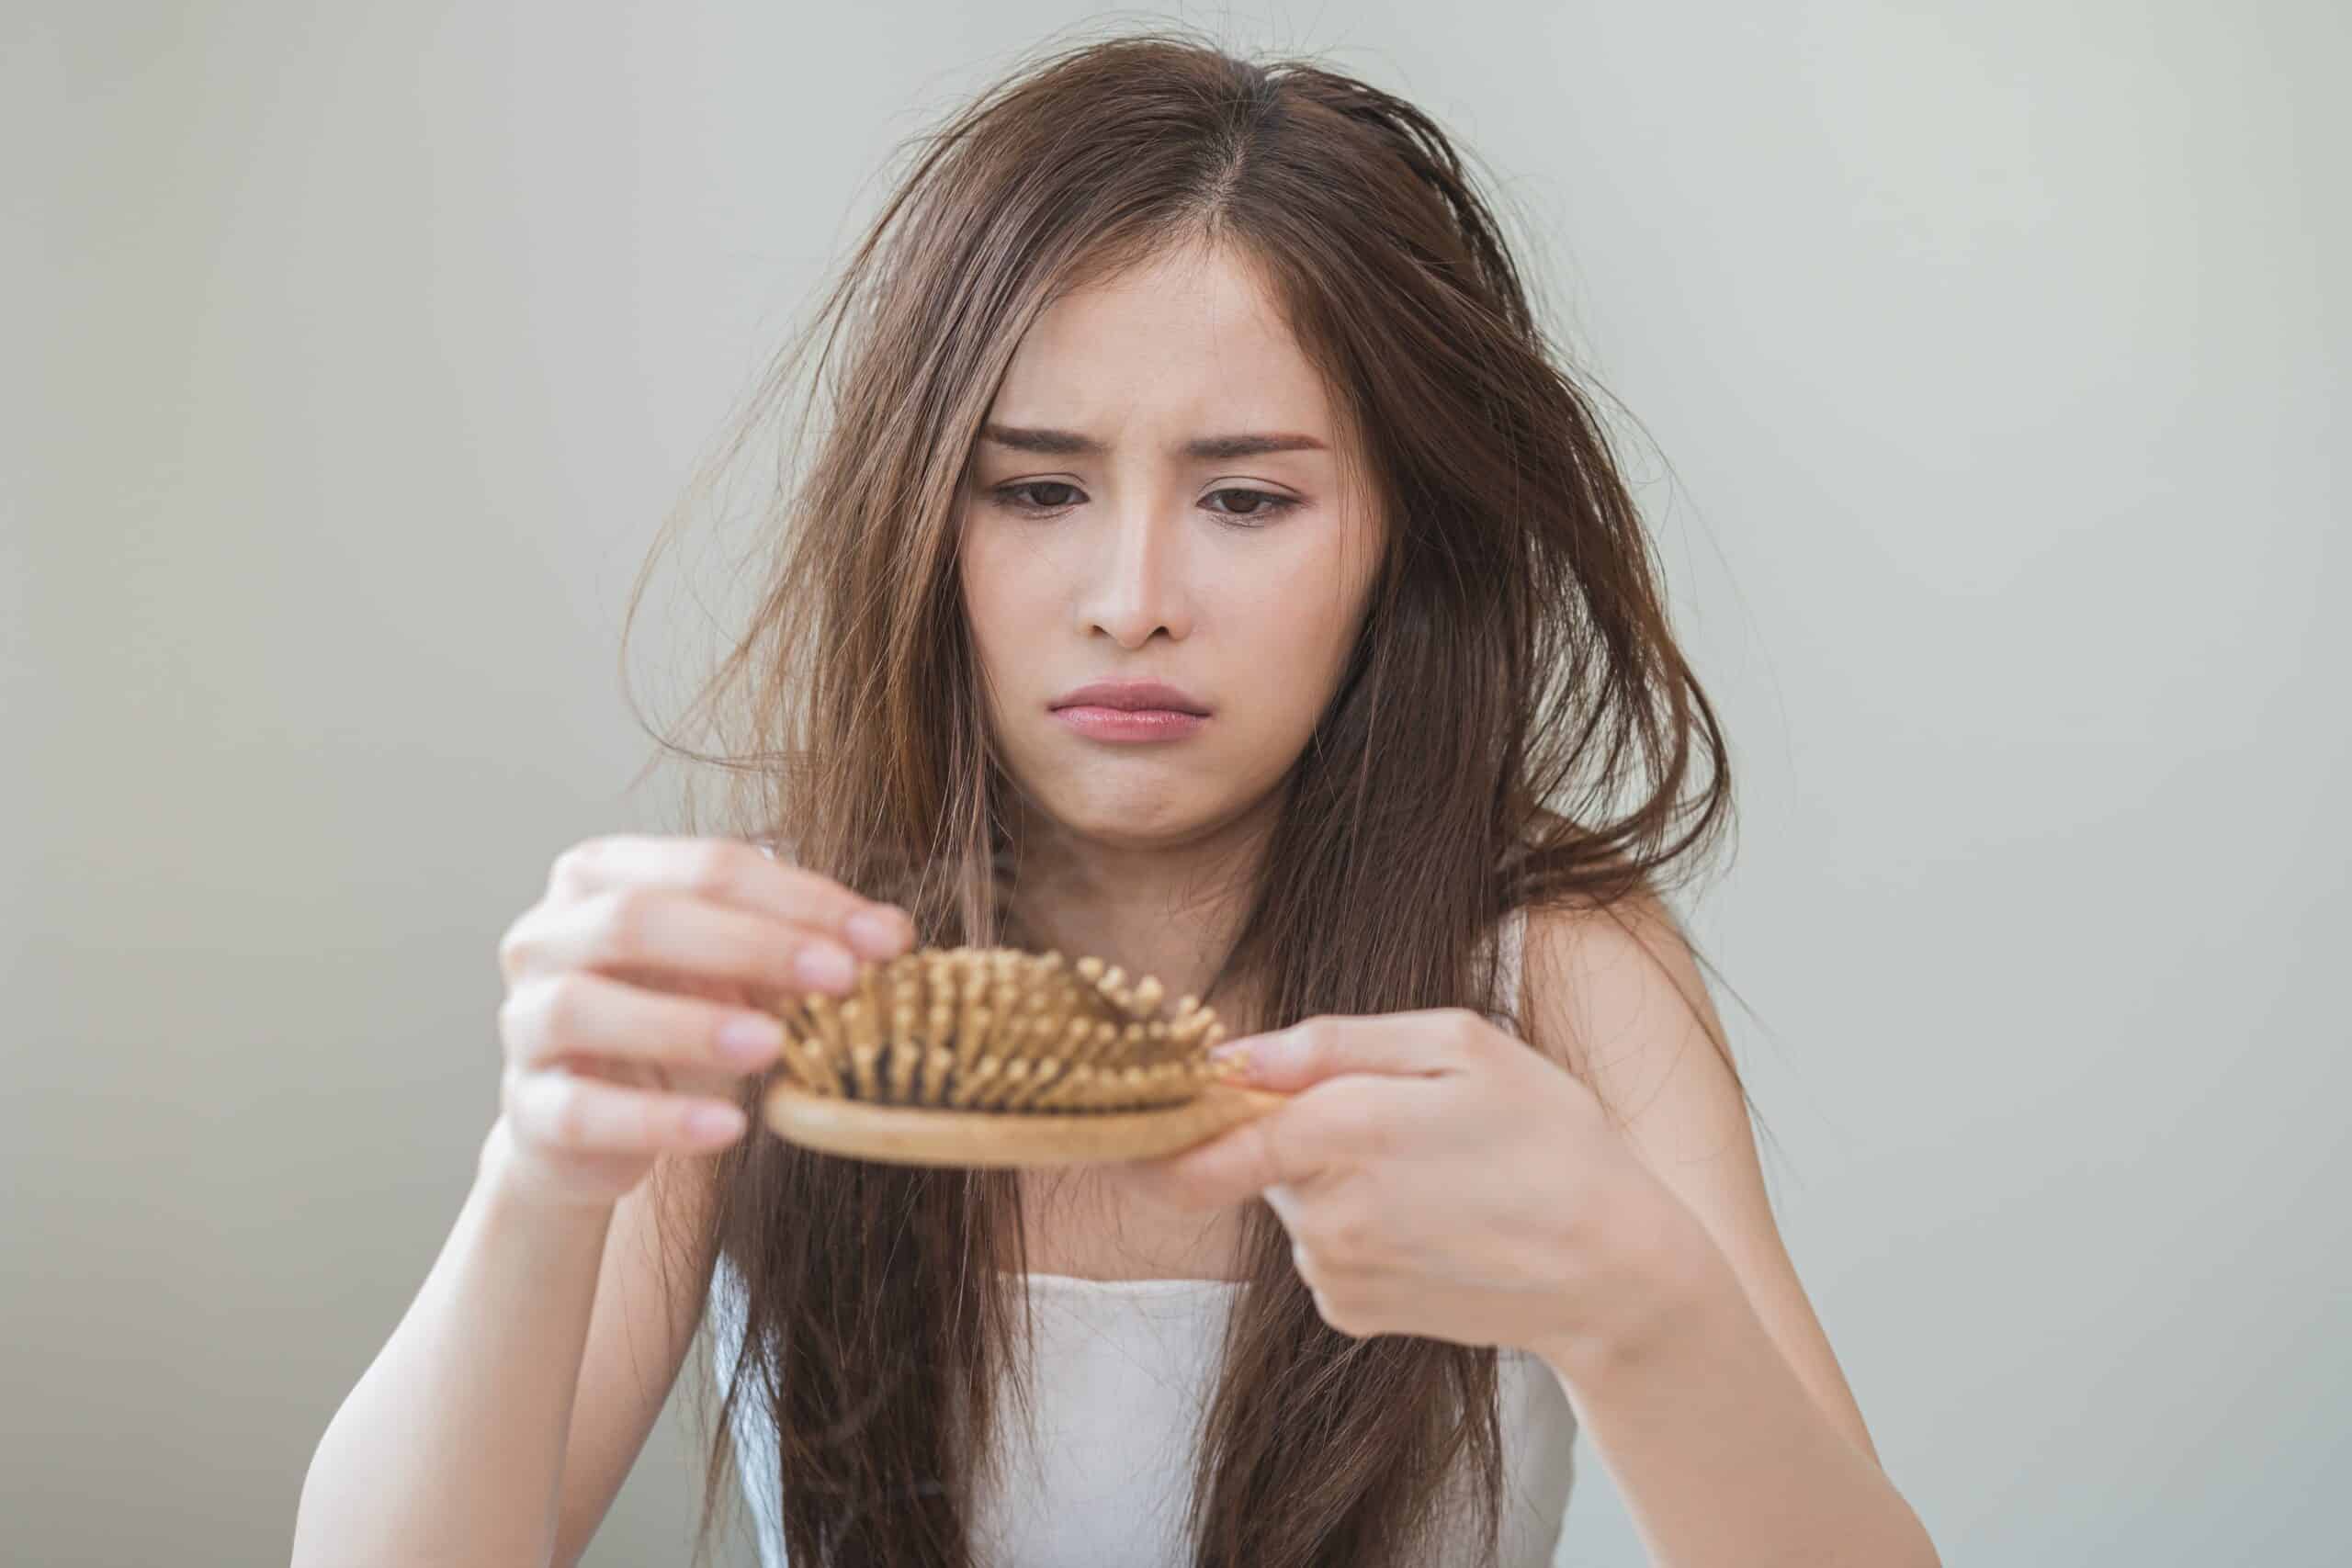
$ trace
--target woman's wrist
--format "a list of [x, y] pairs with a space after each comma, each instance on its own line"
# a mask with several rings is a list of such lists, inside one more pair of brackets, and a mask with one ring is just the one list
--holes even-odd
[[1566, 1383], [1607, 1373], [1641, 1359], [1690, 1334], [1703, 1332], [1706, 1316], [1719, 1305], [1724, 1289], [1739, 1290], [1726, 1259], [1688, 1207], [1644, 1168], [1635, 1167], [1623, 1196], [1605, 1205], [1601, 1240], [1590, 1250], [1600, 1265], [1573, 1294], [1591, 1306], [1535, 1350]]
[[477, 1160], [477, 1186], [481, 1189], [489, 1209], [503, 1215], [538, 1215], [552, 1220], [571, 1219], [598, 1228], [609, 1224], [617, 1202], [605, 1197], [587, 1198], [565, 1192], [537, 1177], [513, 1138], [509, 1124], [503, 1114], [494, 1120], [481, 1145]]

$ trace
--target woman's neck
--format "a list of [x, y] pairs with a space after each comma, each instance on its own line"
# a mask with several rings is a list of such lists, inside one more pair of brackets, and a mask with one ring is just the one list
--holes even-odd
[[1023, 827], [1012, 906], [1017, 925], [1036, 949], [1056, 948], [1071, 957], [1091, 953], [1125, 969], [1130, 976], [1150, 974], [1160, 979], [1168, 997], [1200, 996], [1216, 973], [1248, 912], [1270, 832], [1271, 816], [1257, 812], [1178, 843], [1123, 844], [1082, 836], [1035, 818]]

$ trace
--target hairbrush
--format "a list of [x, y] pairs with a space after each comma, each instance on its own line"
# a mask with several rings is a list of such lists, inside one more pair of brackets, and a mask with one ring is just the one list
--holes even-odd
[[1163, 986], [1148, 975], [1129, 983], [1123, 970], [1100, 959], [997, 947], [926, 948], [861, 965], [850, 995], [793, 994], [772, 1004], [787, 1034], [775, 1078], [761, 1101], [766, 1125], [788, 1142], [830, 1153], [904, 1165], [1030, 1168], [1152, 1156], [1185, 1148], [1283, 1102], [1288, 1095], [1242, 1087], [1207, 1054], [1225, 1035], [1213, 1010], [1187, 995], [1165, 1010]]

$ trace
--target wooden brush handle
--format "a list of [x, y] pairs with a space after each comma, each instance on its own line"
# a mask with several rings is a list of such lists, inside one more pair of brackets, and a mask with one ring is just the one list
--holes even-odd
[[815, 1093], [779, 1080], [763, 1097], [763, 1117], [771, 1130], [792, 1143], [834, 1154], [899, 1164], [975, 1168], [1044, 1167], [1151, 1157], [1187, 1148], [1288, 1101], [1288, 1094], [1218, 1082], [1182, 1104], [1150, 1111], [1069, 1112], [967, 1111], [883, 1104]]

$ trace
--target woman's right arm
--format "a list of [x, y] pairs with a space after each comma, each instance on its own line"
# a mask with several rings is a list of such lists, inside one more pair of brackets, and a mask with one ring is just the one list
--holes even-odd
[[[706, 1241], [710, 1156], [744, 1132], [729, 1089], [761, 1062], [724, 1054], [718, 1034], [756, 992], [846, 988], [797, 965], [808, 952], [887, 956], [912, 941], [904, 914], [727, 840], [623, 837], [592, 840], [559, 857], [547, 897], [514, 924], [500, 949], [511, 992], [500, 1018], [507, 1052], [501, 1113], [481, 1147], [473, 1187], [445, 1246], [400, 1325], [328, 1426], [307, 1474], [295, 1525], [294, 1563], [571, 1564], [584, 1550], [658, 1417], [698, 1323], [710, 1274], [707, 1256], [663, 1258], [664, 1237]], [[846, 922], [859, 912], [881, 912], [888, 936], [864, 935]], [[722, 1111], [710, 1131], [695, 1132], [697, 1111]]]
[[652, 1183], [612, 1207], [547, 1207], [509, 1180], [508, 1128], [502, 1118], [484, 1143], [474, 1184], [445, 1245], [408, 1312], [331, 1422], [313, 1456], [298, 1508], [293, 1563], [569, 1563], [578, 1559], [650, 1434], [691, 1339], [692, 1316], [682, 1333], [668, 1332], [681, 1314], [662, 1303], [651, 1214]]

